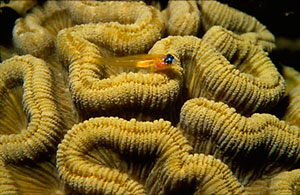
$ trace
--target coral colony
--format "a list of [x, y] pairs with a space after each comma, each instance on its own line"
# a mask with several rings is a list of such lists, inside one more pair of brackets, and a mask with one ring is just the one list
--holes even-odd
[[[300, 194], [300, 154], [299, 121], [300, 73], [287, 66], [282, 69], [283, 77], [267, 55], [275, 48], [275, 38], [269, 30], [255, 18], [221, 3], [212, 1], [170, 1], [163, 10], [158, 2], [110, 1], [47, 1], [42, 4], [32, 1], [9, 2], [0, 5], [9, 7], [22, 16], [14, 24], [11, 46], [1, 46], [0, 84], [0, 194], [197, 194]], [[283, 108], [281, 116], [276, 116], [275, 111]], [[281, 104], [287, 99], [287, 104]]]

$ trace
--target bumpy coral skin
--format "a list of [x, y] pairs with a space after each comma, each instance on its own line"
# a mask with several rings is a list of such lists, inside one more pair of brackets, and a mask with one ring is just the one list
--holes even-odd
[[242, 194], [243, 188], [232, 175], [228, 167], [218, 160], [201, 154], [189, 155], [191, 149], [186, 140], [177, 129], [171, 126], [170, 123], [162, 120], [151, 122], [138, 122], [133, 119], [129, 121], [121, 119], [100, 117], [102, 118], [94, 118], [74, 126], [65, 137], [59, 147], [57, 154], [57, 166], [62, 179], [73, 188], [81, 193], [98, 194], [167, 194], [182, 192], [187, 190], [192, 193], [211, 194]]
[[[207, 37], [202, 40], [198, 38], [190, 36], [181, 37], [179, 36], [170, 36], [156, 43], [152, 49], [156, 52], [166, 52], [171, 53], [179, 59], [179, 63], [184, 69], [185, 86], [188, 97], [204, 97], [218, 101], [222, 101], [235, 108], [240, 112], [247, 113], [252, 113], [256, 111], [262, 111], [266, 108], [277, 103], [284, 94], [285, 90], [285, 84], [284, 80], [266, 54], [259, 48], [252, 45], [237, 35], [222, 33], [229, 36], [228, 40], [220, 43], [212, 44]], [[230, 62], [226, 57], [233, 58], [237, 57], [240, 60], [246, 60], [240, 64], [230, 64]], [[214, 45], [218, 45], [222, 48], [226, 48], [228, 52], [222, 51], [225, 56], [218, 52]], [[215, 32], [207, 31], [211, 36], [215, 36]]]
[[274, 176], [265, 178], [264, 179], [260, 179], [246, 186], [246, 194], [257, 195], [282, 194], [286, 194], [295, 195], [300, 194], [300, 169], [294, 169], [296, 170], [288, 171], [284, 171]]
[[168, 36], [169, 35], [195, 35], [198, 33], [200, 22], [200, 16], [199, 9], [198, 9], [196, 1], [170, 1], [169, 0], [167, 9], [162, 12], [165, 17], [166, 27]]
[[[121, 55], [138, 53], [147, 51], [161, 35], [163, 24], [159, 11], [153, 8], [150, 8], [141, 3], [115, 2], [97, 3], [96, 8], [101, 7], [111, 10], [111, 14], [115, 17], [112, 21], [118, 20], [120, 23], [114, 22], [82, 25], [63, 30], [58, 34], [57, 43], [58, 48], [61, 59], [68, 67], [69, 73], [69, 83], [73, 97], [78, 104], [82, 107], [91, 110], [102, 110], [106, 111], [123, 106], [128, 107], [138, 106], [142, 108], [157, 109], [162, 109], [175, 100], [180, 92], [181, 76], [180, 70], [174, 70], [173, 74], [148, 74], [136, 73], [122, 74], [115, 76], [109, 75], [106, 68], [101, 62], [101, 58], [113, 55]], [[123, 5], [128, 8], [125, 10], [137, 9], [137, 14], [133, 14], [128, 17], [123, 17], [122, 12], [113, 12], [114, 8]], [[124, 23], [128, 25], [119, 24]]]
[[221, 102], [210, 101], [204, 98], [196, 98], [186, 102], [181, 110], [179, 127], [181, 128], [183, 133], [193, 147], [195, 152], [199, 152], [207, 154], [212, 154], [217, 158], [221, 159], [232, 169], [236, 176], [245, 182], [250, 178], [251, 179], [273, 171], [293, 167], [299, 165], [300, 154], [299, 129], [295, 126], [290, 126], [272, 115], [268, 114], [260, 114], [256, 113], [249, 117], [244, 117], [237, 113], [234, 108], [231, 108], [227, 105]]
[[201, 23], [202, 27], [205, 32], [213, 26], [215, 25], [219, 25], [238, 34], [242, 34], [242, 36], [250, 40], [254, 43], [262, 46], [265, 50], [270, 51], [275, 47], [275, 39], [272, 33], [267, 30], [268, 29], [253, 17], [235, 9], [223, 4], [216, 1], [210, 0], [211, 1], [203, 0], [199, 0], [198, 3], [200, 11], [201, 17]]
[[18, 56], [5, 61], [0, 66], [0, 100], [5, 97], [7, 90], [23, 84], [23, 105], [29, 122], [26, 130], [20, 132], [20, 130], [15, 130], [14, 134], [6, 134], [0, 135], [0, 156], [7, 162], [13, 162], [28, 159], [36, 159], [41, 153], [45, 153], [55, 149], [58, 142], [62, 136], [62, 120], [59, 114], [53, 90], [54, 81], [51, 73], [44, 61], [28, 55], [20, 57]]
[[45, 58], [54, 52], [54, 47], [55, 45], [57, 32], [62, 29], [69, 27], [73, 25], [67, 14], [66, 9], [60, 7], [58, 2], [54, 1], [47, 1], [43, 7], [35, 7], [30, 14], [26, 15], [26, 18], [21, 18], [17, 20], [13, 31], [13, 38], [14, 44], [17, 49], [19, 54], [30, 54], [37, 57]]

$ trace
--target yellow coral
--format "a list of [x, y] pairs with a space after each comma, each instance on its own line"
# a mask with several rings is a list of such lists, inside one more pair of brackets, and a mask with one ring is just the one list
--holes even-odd
[[287, 94], [292, 90], [297, 87], [300, 86], [300, 73], [298, 71], [291, 67], [287, 66], [283, 66], [282, 69], [282, 73], [287, 85], [286, 94]]
[[[12, 121], [7, 119], [3, 119], [5, 122], [1, 122], [2, 127], [1, 126], [0, 145], [0, 155], [5, 161], [12, 162], [27, 159], [36, 159], [41, 153], [45, 153], [55, 149], [63, 134], [63, 120], [59, 112], [59, 107], [56, 101], [53, 88], [54, 82], [51, 72], [44, 61], [28, 55], [26, 56], [18, 56], [5, 61], [0, 66], [0, 102], [5, 102], [4, 98], [8, 96], [7, 92], [15, 87], [22, 86], [23, 83], [23, 103], [24, 109], [27, 115], [27, 120], [22, 127], [25, 129], [15, 129], [10, 132], [1, 128], [7, 128], [7, 122]], [[15, 113], [5, 113], [5, 109], [0, 111], [7, 117], [12, 117], [22, 115], [21, 111]], [[8, 101], [16, 104], [21, 101], [16, 100], [14, 101]], [[15, 98], [19, 96], [11, 96]], [[8, 114], [15, 114], [11, 116]], [[26, 126], [28, 120], [28, 125]]]
[[68, 17], [66, 9], [60, 7], [58, 2], [54, 1], [47, 1], [43, 7], [35, 7], [30, 14], [26, 15], [25, 19], [21, 18], [17, 20], [13, 32], [13, 38], [14, 44], [20, 54], [30, 54], [37, 57], [41, 57], [45, 58], [54, 52], [54, 47], [55, 45], [57, 32], [62, 29], [72, 26], [72, 22]]
[[[132, 2], [48, 1], [41, 7], [36, 7], [23, 19], [18, 20], [14, 29], [14, 42], [20, 54], [29, 53], [47, 60], [47, 65], [42, 61], [31, 56], [13, 58], [0, 65], [0, 156], [4, 161], [0, 160], [0, 191], [9, 194], [37, 192], [31, 188], [36, 188], [41, 193], [47, 192], [65, 193], [64, 187], [55, 175], [54, 163], [50, 162], [32, 165], [12, 164], [17, 161], [37, 158], [54, 150], [63, 135], [78, 119], [76, 110], [73, 106], [64, 79], [68, 79], [74, 100], [82, 107], [97, 111], [108, 111], [108, 114], [126, 111], [127, 117], [135, 116], [128, 108], [155, 115], [168, 106], [176, 108], [176, 101], [184, 84], [182, 99], [197, 97], [205, 97], [212, 100], [221, 101], [229, 105], [205, 100], [201, 107], [192, 100], [186, 103], [181, 114], [180, 128], [195, 147], [195, 151], [212, 154], [226, 162], [241, 181], [246, 182], [267, 173], [293, 167], [293, 163], [298, 166], [299, 159], [298, 128], [289, 126], [271, 115], [257, 114], [247, 117], [242, 116], [236, 112], [249, 115], [258, 111], [264, 111], [278, 102], [284, 94], [285, 85], [283, 79], [262, 49], [253, 46], [253, 43], [268, 51], [274, 48], [274, 36], [254, 18], [220, 3], [212, 1], [198, 1], [199, 10], [193, 1], [170, 1], [167, 10], [163, 12], [167, 17], [164, 22], [160, 11], [143, 3]], [[163, 121], [145, 122], [127, 121], [116, 118], [95, 118], [73, 127], [63, 141], [58, 152], [57, 164], [62, 180], [75, 189], [85, 193], [135, 193], [160, 194], [185, 193], [204, 194], [243, 194], [243, 188], [226, 165], [212, 156], [201, 154], [191, 154], [192, 150], [187, 141], [169, 122]], [[114, 69], [103, 63], [102, 59], [139, 53], [148, 53], [161, 54], [171, 53], [176, 59], [178, 63], [169, 70], [149, 74], [135, 73], [121, 73], [125, 69]], [[294, 121], [298, 120], [298, 92], [288, 89], [291, 100], [289, 118]], [[167, 33], [183, 35], [197, 33], [201, 24], [205, 33], [203, 40], [194, 37], [171, 37], [158, 41], [164, 34], [164, 24], [167, 24]], [[288, 184], [283, 178], [269, 182], [273, 190], [280, 183], [284, 183], [284, 187], [296, 187]], [[53, 53], [58, 45], [58, 54], [69, 72], [65, 72]], [[61, 31], [56, 42], [58, 31], [74, 24], [81, 25]], [[14, 54], [10, 51], [5, 53], [4, 59]], [[253, 167], [246, 167], [251, 159]], [[287, 173], [285, 176], [295, 181], [297, 177], [289, 177]]]
[[169, 1], [168, 3], [168, 7], [162, 12], [165, 18], [165, 21], [167, 29], [167, 34], [170, 35], [195, 35], [198, 33], [200, 22], [200, 14], [197, 5], [196, 1]]
[[22, 94], [23, 96], [22, 86], [16, 86], [8, 90], [7, 88], [3, 89], [2, 97], [0, 99], [0, 105], [2, 109], [1, 108], [0, 115], [0, 134], [4, 135], [15, 134], [26, 130], [28, 123], [26, 115], [23, 110], [22, 101]]
[[[261, 111], [277, 103], [284, 94], [285, 90], [285, 84], [284, 80], [266, 54], [260, 48], [256, 47], [238, 36], [232, 36], [232, 34], [223, 32], [224, 37], [229, 36], [225, 43], [219, 44], [221, 48], [226, 48], [229, 54], [233, 48], [234, 55], [230, 56], [231, 58], [235, 57], [245, 61], [238, 64], [233, 64], [220, 53], [213, 46], [219, 43], [214, 44], [210, 43], [207, 37], [202, 40], [192, 36], [179, 37], [181, 36], [170, 36], [156, 43], [153, 49], [156, 52], [166, 52], [174, 54], [179, 60], [179, 64], [183, 67], [184, 71], [185, 90], [188, 98], [193, 97], [204, 97], [218, 101], [222, 101], [237, 109], [239, 112], [248, 113], [252, 113], [256, 111]], [[211, 32], [211, 35], [216, 34]], [[210, 33], [211, 31], [206, 32]]]
[[94, 118], [74, 126], [65, 137], [59, 147], [57, 154], [57, 166], [62, 179], [75, 190], [85, 194], [154, 194], [169, 194], [189, 191], [187, 192], [198, 194], [241, 194], [243, 191], [243, 186], [239, 184], [226, 165], [211, 156], [206, 156], [202, 154], [189, 155], [191, 148], [185, 139], [176, 128], [172, 127], [170, 123], [162, 120], [151, 122], [138, 122], [134, 119], [129, 121], [117, 118]]
[[[150, 74], [132, 73], [113, 76], [109, 74], [101, 62], [101, 58], [116, 54], [121, 55], [144, 52], [148, 50], [160, 36], [163, 28], [162, 20], [159, 11], [153, 8], [147, 8], [143, 3], [113, 2], [104, 2], [106, 3], [91, 4], [104, 8], [109, 7], [113, 16], [113, 21], [118, 19], [122, 23], [130, 23], [135, 22], [134, 24], [126, 25], [115, 22], [82, 25], [63, 30], [58, 34], [57, 43], [60, 57], [69, 70], [69, 82], [73, 97], [80, 106], [92, 110], [102, 110], [106, 111], [123, 106], [128, 107], [138, 106], [142, 108], [157, 109], [163, 109], [177, 98], [180, 91], [181, 77], [181, 73], [179, 69], [170, 74]], [[133, 14], [126, 17], [122, 17], [122, 12], [112, 12], [114, 7], [118, 7], [123, 4], [130, 9], [137, 9], [138, 14]]]
[[8, 4], [2, 4], [4, 3], [0, 2], [0, 7], [9, 7], [16, 11], [19, 14], [23, 16], [33, 7], [37, 5], [37, 0], [20, 0], [16, 1], [10, 0]]
[[[78, 26], [64, 31], [64, 34], [70, 34], [71, 38], [74, 31], [80, 31], [82, 37], [92, 42], [116, 53], [126, 55], [147, 52], [150, 48], [161, 36], [164, 30], [164, 26], [161, 14], [156, 8], [146, 6], [144, 3], [130, 2], [69, 2], [70, 10], [73, 20], [77, 23], [91, 23], [89, 22], [97, 23], [97, 25], [88, 25]], [[58, 46], [67, 50], [68, 44], [64, 47], [63, 43], [58, 43]], [[75, 40], [79, 41], [81, 38], [76, 38]], [[63, 36], [61, 32], [61, 40]], [[93, 15], [93, 17], [87, 17]], [[68, 40], [69, 43], [72, 40]]]
[[280, 173], [273, 176], [269, 176], [265, 178], [261, 179], [259, 179], [250, 184], [246, 186], [246, 194], [257, 195], [281, 194], [286, 194], [295, 195], [300, 194], [300, 169], [294, 169], [296, 170], [288, 171], [284, 171]]
[[[281, 117], [282, 115], [282, 119], [288, 122], [293, 125], [298, 125], [296, 126], [300, 127], [300, 73], [293, 68], [287, 66], [283, 66], [283, 75], [287, 83], [287, 90], [285, 99], [280, 103], [281, 107], [277, 108], [277, 112]], [[284, 110], [281, 108], [284, 107]]]
[[196, 98], [186, 102], [182, 108], [180, 116], [180, 121], [179, 126], [185, 136], [193, 147], [195, 152], [199, 152], [207, 154], [212, 154], [216, 157], [224, 161], [233, 171], [237, 177], [244, 182], [268, 173], [295, 166], [299, 162], [300, 156], [299, 128], [295, 126], [290, 126], [272, 115], [268, 114], [260, 114], [256, 113], [249, 117], [244, 117], [237, 113], [234, 108], [231, 108], [227, 105], [221, 102], [210, 101], [204, 98]]
[[66, 186], [65, 186], [59, 178], [55, 165], [52, 161], [48, 159], [48, 161], [40, 162], [33, 164], [28, 163], [16, 164], [6, 164], [0, 160], [0, 190], [1, 188], [0, 195], [11, 194], [57, 194], [64, 195], [62, 194], [70, 195], [74, 193]]
[[293, 125], [298, 125], [296, 126], [300, 127], [300, 84], [299, 86], [290, 91], [287, 98], [288, 104], [284, 114], [283, 119]]
[[5, 167], [5, 163], [3, 162], [1, 158], [0, 159], [0, 190], [1, 188], [0, 194], [15, 194], [19, 193], [18, 189], [17, 188], [14, 184], [12, 175], [8, 172], [7, 171]]
[[201, 17], [201, 24], [205, 32], [213, 26], [215, 25], [219, 25], [238, 34], [250, 40], [254, 43], [262, 46], [265, 50], [270, 51], [275, 47], [275, 39], [272, 33], [262, 24], [253, 17], [235, 9], [223, 4], [213, 0], [208, 1], [204, 0], [199, 0], [198, 3], [200, 11]]

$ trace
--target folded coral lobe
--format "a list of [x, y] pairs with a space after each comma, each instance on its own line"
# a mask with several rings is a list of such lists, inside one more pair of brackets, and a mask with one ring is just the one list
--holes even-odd
[[283, 111], [278, 109], [279, 113], [283, 116], [283, 119], [291, 124], [296, 125], [300, 128], [300, 73], [292, 67], [284, 66], [282, 70], [283, 70], [283, 74], [285, 79], [287, 83], [287, 89], [285, 102], [287, 105], [286, 111], [285, 109], [284, 113]]
[[295, 170], [287, 171], [283, 171], [278, 174], [277, 174], [260, 179], [257, 180], [251, 183], [246, 186], [246, 193], [249, 194], [257, 195], [266, 194], [300, 194], [300, 169], [293, 169]]
[[207, 156], [202, 154], [190, 154], [191, 149], [186, 140], [179, 131], [168, 122], [161, 119], [150, 122], [141, 122], [134, 119], [127, 121], [123, 119], [110, 117], [101, 117], [99, 118], [94, 118], [74, 126], [67, 134], [60, 145], [57, 154], [57, 165], [60, 175], [65, 182], [75, 190], [85, 194], [174, 194], [186, 192], [193, 194], [239, 194], [243, 193], [243, 188], [225, 164], [211, 156]]
[[59, 179], [56, 167], [54, 162], [54, 158], [49, 159], [33, 163], [29, 163], [25, 162], [16, 164], [12, 163], [7, 164], [0, 159], [0, 195], [11, 194], [50, 194], [73, 195], [78, 193], [73, 192]]
[[224, 102], [229, 105], [236, 108], [240, 112], [249, 114], [258, 111], [262, 111], [276, 104], [284, 94], [285, 90], [285, 83], [283, 78], [265, 52], [260, 48], [255, 46], [245, 39], [226, 30], [219, 30], [220, 27], [212, 28], [206, 33], [211, 35], [209, 40], [209, 35], [204, 35], [203, 40], [192, 36], [170, 36], [156, 43], [152, 49], [157, 52], [165, 50], [176, 55], [179, 59], [179, 64], [184, 68], [184, 85], [187, 98], [200, 97], [204, 97], [208, 99]]
[[[109, 1], [104, 2], [82, 1], [76, 1], [74, 2], [64, 2], [65, 6], [67, 7], [74, 22], [81, 24], [87, 24], [80, 27], [70, 29], [70, 31], [81, 31], [84, 36], [84, 39], [86, 39], [118, 54], [123, 55], [127, 55], [141, 53], [146, 53], [152, 46], [155, 42], [161, 38], [165, 28], [160, 11], [151, 6], [147, 6], [144, 2], [127, 2], [115, 1], [117, 2]], [[59, 42], [58, 46], [62, 46]], [[78, 30], [83, 28], [85, 30]], [[92, 23], [96, 25], [91, 25]]]
[[[163, 109], [177, 98], [180, 91], [180, 73], [170, 75], [162, 74], [123, 73], [118, 75], [112, 75], [107, 72], [107, 66], [103, 66], [102, 60], [108, 56], [125, 56], [131, 54], [144, 53], [160, 38], [163, 27], [163, 23], [159, 11], [142, 3], [116, 2], [107, 2], [103, 3], [94, 3], [89, 7], [103, 7], [110, 10], [112, 15], [112, 22], [108, 23], [86, 24], [63, 30], [58, 34], [57, 43], [59, 54], [61, 59], [68, 68], [69, 72], [69, 84], [73, 97], [80, 107], [88, 110], [97, 111], [108, 111], [112, 109], [118, 109], [121, 107], [134, 107], [154, 109]], [[138, 13], [132, 14], [124, 18], [116, 7], [123, 5], [131, 11], [135, 8]]]
[[230, 167], [239, 179], [246, 183], [250, 180], [284, 169], [288, 169], [299, 166], [300, 161], [300, 157], [299, 153], [300, 149], [299, 128], [295, 126], [291, 126], [270, 114], [262, 114], [256, 113], [248, 117], [243, 116], [236, 112], [236, 110], [221, 102], [217, 102], [201, 98], [195, 98], [187, 101], [181, 109], [179, 126], [185, 136], [193, 147], [195, 152], [211, 154], [220, 159]]
[[37, 6], [32, 9], [31, 12], [24, 17], [17, 20], [13, 32], [13, 37], [14, 45], [18, 51], [19, 54], [30, 54], [36, 57], [45, 58], [52, 54], [55, 50], [54, 46], [55, 46], [57, 32], [62, 29], [69, 27], [73, 25], [71, 20], [66, 10], [60, 6], [61, 2], [55, 1], [48, 1], [42, 6]]
[[179, 35], [183, 36], [186, 35], [196, 35], [199, 29], [200, 23], [200, 15], [199, 10], [197, 6], [197, 2], [195, 1], [168, 1], [168, 5], [167, 8], [161, 13], [165, 16], [167, 32], [168, 35]]
[[258, 45], [268, 52], [275, 48], [275, 38], [273, 34], [262, 24], [255, 18], [245, 13], [238, 10], [216, 1], [212, 0], [209, 1], [205, 0], [199, 0], [198, 3], [201, 15], [201, 24], [204, 30], [205, 31], [209, 30], [212, 26], [219, 25], [240, 35], [249, 40], [253, 43]]
[[[0, 133], [0, 154], [3, 159], [8, 162], [14, 162], [29, 159], [33, 160], [39, 157], [40, 155], [55, 149], [58, 142], [63, 134], [62, 127], [62, 121], [58, 111], [57, 104], [53, 91], [54, 82], [51, 72], [44, 61], [28, 55], [24, 56], [17, 56], [3, 62], [0, 66], [0, 104], [5, 109], [1, 109], [1, 113], [0, 118], [1, 122]], [[10, 91], [19, 86], [23, 86], [23, 104], [12, 108], [21, 110], [22, 111], [6, 113], [10, 111], [11, 101], [13, 106], [21, 103], [15, 95]], [[17, 125], [24, 116], [23, 109], [27, 116], [23, 121], [24, 124], [20, 126]], [[9, 126], [13, 125], [13, 128]]]

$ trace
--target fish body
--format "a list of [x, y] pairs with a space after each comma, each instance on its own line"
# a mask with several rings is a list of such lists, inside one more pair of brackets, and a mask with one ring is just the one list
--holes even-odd
[[149, 69], [154, 72], [157, 71], [169, 68], [177, 62], [171, 54], [163, 55], [165, 54], [140, 54], [142, 55], [137, 55], [121, 57], [103, 58], [101, 62], [105, 65], [112, 66], [129, 67], [144, 68]]

